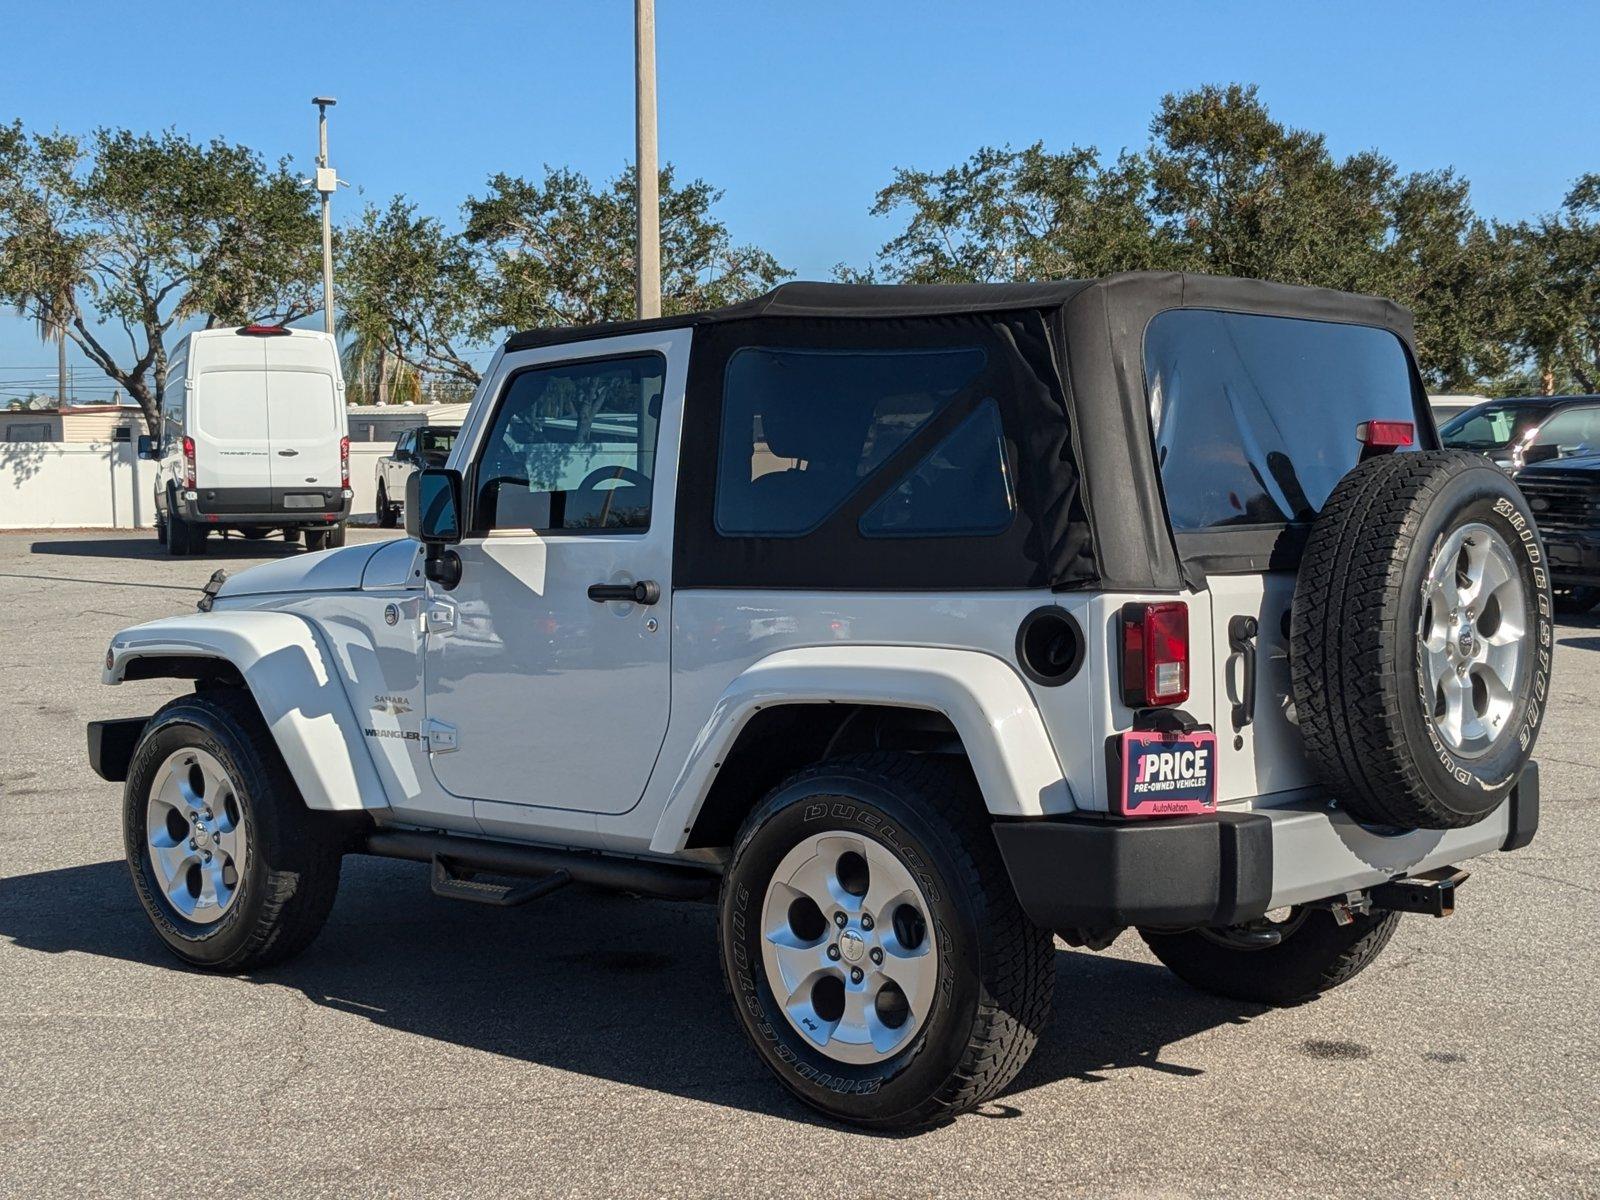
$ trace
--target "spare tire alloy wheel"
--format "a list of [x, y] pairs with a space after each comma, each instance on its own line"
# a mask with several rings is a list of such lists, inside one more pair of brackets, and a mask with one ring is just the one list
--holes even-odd
[[1430, 722], [1451, 754], [1473, 759], [1487, 752], [1509, 729], [1530, 650], [1527, 644], [1527, 591], [1505, 538], [1487, 525], [1475, 522], [1457, 528], [1433, 554], [1427, 572], [1418, 641], [1424, 704], [1431, 701]]
[[928, 1018], [938, 980], [938, 950], [930, 932], [928, 902], [906, 865], [873, 840], [844, 834], [816, 834], [803, 839], [780, 861], [768, 888], [762, 916], [765, 973], [791, 1026], [830, 1057], [846, 1063], [871, 1063], [890, 1058]]
[[1551, 590], [1540, 539], [1525, 500], [1511, 479], [1476, 455], [1456, 450], [1393, 454], [1361, 463], [1338, 483], [1311, 532], [1297, 579], [1291, 622], [1291, 661], [1296, 712], [1308, 759], [1342, 806], [1360, 821], [1403, 828], [1449, 829], [1478, 823], [1502, 805], [1531, 756], [1548, 695], [1553, 637]]

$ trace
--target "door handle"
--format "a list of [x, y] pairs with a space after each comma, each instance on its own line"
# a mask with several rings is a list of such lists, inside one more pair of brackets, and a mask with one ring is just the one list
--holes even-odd
[[1256, 694], [1257, 652], [1256, 640], [1259, 632], [1259, 624], [1257, 618], [1247, 615], [1235, 615], [1229, 619], [1228, 632], [1230, 651], [1242, 656], [1244, 670], [1239, 701], [1232, 707], [1232, 722], [1237, 733], [1253, 721]]
[[588, 586], [587, 595], [590, 600], [598, 603], [623, 602], [652, 605], [659, 601], [661, 593], [659, 584], [649, 579], [630, 584], [614, 584], [598, 583]]

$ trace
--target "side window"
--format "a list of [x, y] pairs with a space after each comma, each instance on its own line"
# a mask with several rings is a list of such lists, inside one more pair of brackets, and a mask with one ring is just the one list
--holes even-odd
[[1181, 533], [1235, 525], [1277, 525], [1314, 519], [1339, 479], [1359, 461], [1358, 424], [1371, 419], [1417, 422], [1418, 400], [1406, 351], [1396, 335], [1376, 327], [1198, 309], [1161, 312], [1149, 322], [1144, 343], [1145, 372], [1157, 460], [1173, 529]]
[[1000, 534], [1012, 524], [1015, 505], [998, 404], [989, 398], [936, 446], [931, 453], [867, 511], [859, 523], [861, 534], [871, 537], [921, 537]]
[[1592, 453], [1600, 443], [1600, 407], [1584, 406], [1559, 412], [1542, 425], [1527, 447], [1527, 455], [1530, 462], [1549, 457], [1564, 457]]
[[408, 454], [414, 449], [415, 433], [412, 431], [408, 431], [401, 436], [396, 448], [397, 454]]
[[643, 530], [649, 527], [656, 444], [665, 361], [659, 354], [600, 359], [523, 370], [511, 376], [475, 466], [473, 521], [476, 533], [498, 529], [561, 530]]
[[801, 536], [813, 530], [889, 457], [982, 372], [986, 359], [982, 348], [840, 351], [747, 347], [732, 355], [725, 374], [715, 507], [715, 525], [723, 536]]

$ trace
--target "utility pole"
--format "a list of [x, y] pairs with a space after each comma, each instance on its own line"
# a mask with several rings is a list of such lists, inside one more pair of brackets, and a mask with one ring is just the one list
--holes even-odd
[[69, 377], [67, 357], [66, 327], [63, 325], [58, 328], [56, 337], [58, 354], [58, 407], [64, 409], [68, 403], [68, 381]]
[[636, 98], [636, 179], [638, 218], [637, 241], [638, 245], [636, 286], [637, 314], [640, 318], [659, 317], [661, 309], [657, 127], [654, 0], [635, 0]]
[[321, 197], [321, 221], [323, 272], [324, 325], [326, 332], [331, 335], [335, 333], [333, 302], [333, 265], [330, 204], [332, 195], [338, 185], [337, 176], [328, 161], [327, 109], [338, 103], [334, 97], [318, 96], [311, 101], [318, 107], [319, 152], [316, 161], [317, 166], [314, 184]]

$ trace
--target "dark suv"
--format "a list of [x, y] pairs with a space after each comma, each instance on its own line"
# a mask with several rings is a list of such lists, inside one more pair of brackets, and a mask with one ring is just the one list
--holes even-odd
[[1600, 602], [1600, 396], [1580, 397], [1543, 422], [1519, 449], [1516, 480], [1526, 496], [1543, 535], [1551, 572], [1557, 611], [1583, 614]]

